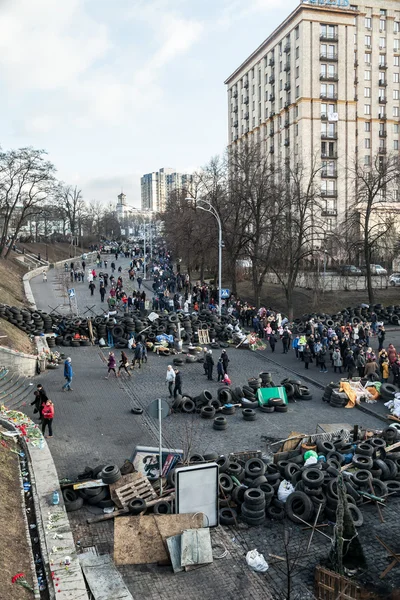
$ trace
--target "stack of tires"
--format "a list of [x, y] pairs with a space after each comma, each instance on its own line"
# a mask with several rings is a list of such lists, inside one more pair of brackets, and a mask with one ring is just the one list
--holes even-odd
[[400, 323], [400, 305], [390, 305], [385, 307], [378, 303], [368, 308], [364, 307], [348, 307], [335, 314], [315, 313], [304, 314], [301, 318], [296, 318], [294, 322], [294, 330], [298, 333], [304, 333], [308, 328], [307, 323], [312, 319], [314, 322], [321, 321], [326, 328], [334, 328], [348, 323], [357, 324], [363, 321], [371, 322], [372, 311], [377, 315], [377, 320], [382, 322], [386, 325], [390, 324], [398, 326]]
[[295, 400], [302, 400], [307, 401], [312, 400], [312, 395], [308, 387], [299, 380], [287, 378], [281, 381], [281, 386], [285, 387], [286, 393], [288, 400], [292, 399]]
[[266, 498], [264, 493], [260, 488], [254, 487], [255, 488], [250, 488], [245, 491], [243, 497], [243, 502], [241, 506], [241, 517], [243, 521], [252, 526], [262, 525], [265, 521], [266, 517]]
[[267, 413], [271, 413], [275, 412], [284, 413], [288, 411], [288, 407], [281, 398], [277, 397], [275, 398], [270, 398], [267, 403], [264, 404], [260, 406], [260, 411], [263, 412]]

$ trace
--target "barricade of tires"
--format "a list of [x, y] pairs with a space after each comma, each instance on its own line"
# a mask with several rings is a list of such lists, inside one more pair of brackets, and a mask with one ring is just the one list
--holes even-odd
[[[319, 458], [317, 463], [306, 467], [301, 452], [289, 452], [286, 458], [272, 464], [266, 464], [259, 458], [253, 458], [242, 464], [225, 456], [220, 456], [217, 460], [220, 472], [220, 524], [233, 525], [239, 519], [251, 525], [262, 525], [266, 519], [280, 520], [286, 517], [298, 524], [313, 522], [319, 510], [319, 522], [336, 522], [336, 511], [338, 504], [337, 484], [340, 468], [348, 462], [352, 465], [351, 470], [342, 471], [347, 491], [347, 500], [356, 528], [363, 524], [363, 505], [369, 501], [362, 493], [374, 494], [385, 502], [392, 496], [400, 496], [400, 452], [385, 453], [385, 448], [400, 438], [400, 428], [390, 427], [383, 432], [382, 437], [373, 437], [367, 440], [354, 443], [339, 437], [330, 442], [321, 440], [315, 443]], [[290, 482], [295, 489], [287, 498], [285, 503], [280, 501], [277, 494], [280, 485], [283, 480]]]
[[[328, 403], [332, 406], [336, 408], [344, 408], [347, 404], [349, 402], [349, 398], [345, 392], [340, 392], [339, 390], [340, 384], [330, 383], [325, 387], [324, 392], [322, 399], [323, 401]], [[394, 394], [398, 392], [399, 388], [393, 384], [387, 383], [383, 383], [380, 388], [380, 395], [383, 401], [387, 402], [394, 399]], [[361, 380], [364, 384], [364, 380]]]
[[363, 321], [370, 322], [372, 311], [377, 315], [377, 320], [387, 325], [399, 326], [400, 322], [400, 305], [390, 305], [385, 307], [381, 304], [374, 304], [370, 308], [362, 307], [348, 307], [334, 314], [318, 313], [311, 313], [305, 314], [301, 317], [294, 320], [294, 329], [299, 333], [305, 332], [307, 328], [307, 324], [311, 319], [322, 322], [325, 326], [334, 328], [348, 323], [355, 325]]
[[[230, 315], [220, 317], [208, 310], [203, 310], [198, 313], [186, 314], [181, 311], [168, 314], [159, 314], [159, 318], [153, 324], [147, 317], [147, 311], [135, 311], [127, 315], [117, 315], [112, 318], [100, 316], [93, 318], [65, 318], [57, 314], [49, 314], [43, 311], [29, 308], [11, 307], [0, 303], [0, 318], [7, 320], [29, 335], [40, 335], [44, 333], [58, 333], [58, 326], [63, 323], [62, 333], [55, 339], [48, 342], [51, 347], [55, 345], [71, 346], [88, 345], [87, 339], [89, 335], [89, 321], [91, 321], [93, 334], [97, 341], [102, 338], [107, 342], [109, 333], [113, 338], [114, 343], [117, 348], [126, 348], [133, 333], [140, 342], [154, 342], [158, 335], [165, 334], [177, 337], [179, 323], [181, 327], [181, 341], [197, 345], [199, 342], [198, 330], [207, 330], [210, 338], [216, 340], [210, 346], [216, 348], [227, 347], [227, 339], [235, 339], [238, 334], [235, 329], [238, 324], [237, 320]], [[77, 334], [85, 339], [81, 341], [74, 338]], [[187, 362], [196, 362], [196, 356]]]

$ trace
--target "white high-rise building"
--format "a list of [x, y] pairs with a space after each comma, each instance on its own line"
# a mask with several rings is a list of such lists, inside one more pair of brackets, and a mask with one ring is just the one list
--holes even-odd
[[[231, 148], [251, 138], [260, 141], [272, 161], [290, 161], [293, 166], [300, 162], [311, 164], [316, 158], [321, 169], [318, 175], [324, 204], [321, 217], [325, 220], [326, 230], [335, 228], [352, 204], [351, 174], [356, 160], [363, 165], [371, 164], [376, 155], [385, 156], [399, 151], [400, 141], [400, 0], [304, 0], [234, 72], [226, 81], [228, 96], [229, 143]], [[392, 196], [400, 202], [399, 190]]]
[[184, 189], [190, 191], [192, 187], [193, 176], [189, 174], [185, 174], [177, 173], [175, 169], [171, 168], [162, 168], [159, 171], [143, 175], [141, 179], [141, 207], [142, 211], [148, 211], [161, 212], [165, 211], [166, 203], [171, 192]]

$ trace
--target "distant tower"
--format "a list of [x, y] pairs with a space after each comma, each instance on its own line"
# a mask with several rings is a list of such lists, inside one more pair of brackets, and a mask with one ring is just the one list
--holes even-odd
[[118, 195], [117, 207], [116, 205], [117, 216], [120, 218], [124, 218], [126, 213], [127, 209], [126, 195], [122, 192]]

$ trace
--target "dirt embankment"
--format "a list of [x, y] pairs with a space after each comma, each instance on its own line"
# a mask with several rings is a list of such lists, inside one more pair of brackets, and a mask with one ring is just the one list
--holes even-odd
[[[25, 305], [26, 303], [22, 278], [28, 269], [25, 266], [13, 257], [6, 260], [0, 259], [0, 303], [19, 307]], [[7, 321], [0, 319], [0, 346], [4, 346], [18, 351], [30, 354], [33, 352], [33, 346], [27, 334], [26, 334]]]
[[84, 252], [88, 251], [89, 249], [72, 246], [66, 243], [51, 243], [47, 244], [43, 243], [17, 243], [16, 245], [18, 250], [24, 250], [26, 253], [34, 255], [36, 257], [40, 256], [42, 260], [46, 260], [46, 256], [51, 264], [63, 260], [68, 260], [72, 257], [79, 256]]

